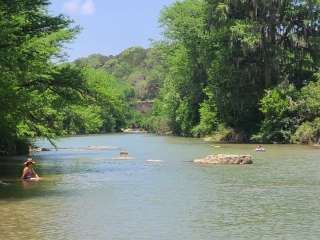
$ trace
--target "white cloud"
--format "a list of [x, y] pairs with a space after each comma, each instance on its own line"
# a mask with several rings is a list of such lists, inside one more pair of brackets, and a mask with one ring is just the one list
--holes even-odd
[[93, 0], [66, 0], [68, 1], [64, 3], [63, 7], [63, 11], [68, 14], [71, 15], [75, 15], [79, 14], [84, 15], [90, 15], [94, 14], [95, 10], [96, 10], [95, 5]]
[[79, 10], [79, 2], [76, 0], [70, 0], [65, 3], [64, 3], [63, 7], [63, 11], [68, 14], [72, 14], [70, 15], [76, 14]]
[[86, 0], [82, 3], [81, 8], [81, 10], [82, 14], [86, 15], [90, 15], [94, 14], [95, 10], [95, 5], [93, 1], [94, 0]]

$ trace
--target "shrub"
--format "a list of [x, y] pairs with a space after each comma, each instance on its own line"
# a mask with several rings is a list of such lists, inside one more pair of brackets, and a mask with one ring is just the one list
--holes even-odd
[[281, 143], [290, 142], [292, 134], [293, 134], [299, 121], [297, 111], [297, 100], [300, 93], [291, 85], [287, 88], [283, 88], [279, 87], [272, 90], [267, 90], [265, 95], [260, 102], [260, 109], [264, 116], [259, 132], [251, 137], [251, 140], [261, 142], [279, 142]]
[[309, 122], [305, 122], [298, 127], [295, 133], [292, 138], [293, 143], [294, 142], [306, 144], [315, 143], [320, 143], [320, 119], [319, 117], [314, 120], [315, 121]]
[[205, 102], [200, 105], [199, 113], [200, 111], [200, 122], [197, 126], [192, 129], [192, 135], [195, 137], [201, 137], [206, 136], [212, 133], [217, 130], [219, 122], [218, 120], [216, 107], [211, 105], [207, 102]]

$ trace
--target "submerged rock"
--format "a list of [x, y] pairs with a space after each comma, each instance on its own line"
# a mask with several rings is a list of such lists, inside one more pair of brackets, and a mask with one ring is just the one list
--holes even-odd
[[217, 155], [209, 155], [206, 157], [201, 159], [197, 159], [193, 160], [194, 163], [205, 164], [251, 164], [253, 163], [251, 155], [231, 155], [223, 154], [219, 154]]
[[121, 151], [120, 152], [120, 156], [118, 157], [114, 157], [111, 159], [116, 160], [130, 160], [135, 158], [129, 156], [128, 151], [124, 150], [123, 150]]
[[128, 157], [128, 151], [124, 150], [120, 151], [120, 157]]

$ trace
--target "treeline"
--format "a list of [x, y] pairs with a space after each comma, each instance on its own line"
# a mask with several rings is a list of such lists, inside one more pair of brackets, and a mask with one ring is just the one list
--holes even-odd
[[36, 137], [41, 136], [52, 140], [57, 136], [69, 134], [80, 134], [115, 131], [126, 125], [126, 120], [130, 114], [128, 99], [132, 91], [128, 85], [119, 82], [109, 74], [92, 68], [80, 67], [72, 63], [65, 63], [62, 50], [63, 44], [72, 40], [79, 31], [78, 27], [71, 27], [72, 21], [62, 15], [52, 17], [47, 10], [49, 1], [45, 0], [1, 0], [0, 5], [0, 134], [0, 154], [13, 154], [26, 152], [29, 143]]
[[176, 135], [189, 136], [211, 136], [216, 140], [239, 142], [276, 142], [280, 143], [299, 142], [308, 143], [320, 141], [320, 84], [319, 79], [320, 41], [320, 3], [316, 1], [304, 1], [288, 0], [265, 1], [237, 0], [230, 1], [218, 0], [185, 0], [179, 1], [164, 9], [160, 19], [166, 37], [163, 50], [169, 67], [158, 99], [154, 107], [153, 113], [146, 126], [158, 132], [171, 132]]
[[119, 54], [114, 56], [106, 56], [99, 54], [95, 54], [75, 60], [75, 63], [80, 66], [90, 67], [104, 71], [120, 81], [127, 84], [133, 88], [132, 97], [138, 100], [149, 100], [157, 97], [164, 78], [166, 73], [166, 69], [167, 69], [163, 51], [160, 44], [155, 43], [153, 47], [148, 49], [145, 49], [141, 47], [132, 47], [125, 50]]
[[[79, 31], [78, 27], [72, 27], [72, 21], [63, 15], [53, 16], [48, 13], [47, 8], [50, 2], [46, 0], [2, 0], [0, 6], [0, 154], [24, 153], [31, 140], [39, 136], [53, 139], [58, 136], [73, 134], [85, 134], [118, 131], [123, 127], [132, 126], [144, 127], [154, 132], [196, 137], [209, 136], [216, 141], [242, 142], [319, 143], [320, 139], [320, 34], [320, 3], [313, 1], [282, 0], [268, 1], [235, 0], [231, 1], [215, 0], [181, 0], [162, 10], [160, 21], [164, 30], [165, 39], [149, 49], [136, 47], [128, 49], [116, 56], [93, 55], [68, 64], [64, 58], [63, 45], [72, 40]], [[142, 116], [133, 109], [135, 100], [152, 100], [156, 98], [151, 115]]]

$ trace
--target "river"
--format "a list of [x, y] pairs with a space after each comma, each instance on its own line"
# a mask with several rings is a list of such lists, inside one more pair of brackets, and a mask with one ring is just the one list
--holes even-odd
[[[67, 148], [56, 151], [36, 153], [33, 157], [37, 161], [36, 170], [44, 180], [33, 184], [23, 184], [19, 179], [23, 159], [15, 158], [0, 161], [0, 178], [9, 185], [0, 185], [0, 239], [13, 240], [19, 239], [62, 240], [90, 239], [97, 240], [180, 240], [279, 239], [320, 239], [320, 149], [309, 146], [287, 145], [265, 145], [267, 152], [256, 153], [253, 145], [224, 145], [214, 146], [199, 139], [164, 137], [145, 134], [112, 134], [63, 138], [56, 142], [60, 148]], [[208, 166], [192, 164], [191, 160], [214, 153], [244, 153], [253, 154], [254, 164], [250, 165], [224, 166]], [[118, 156], [120, 150], [127, 150], [133, 160], [116, 160], [111, 158]], [[109, 146], [111, 149], [88, 149], [88, 146]], [[38, 141], [38, 145], [49, 146], [45, 141]]]

